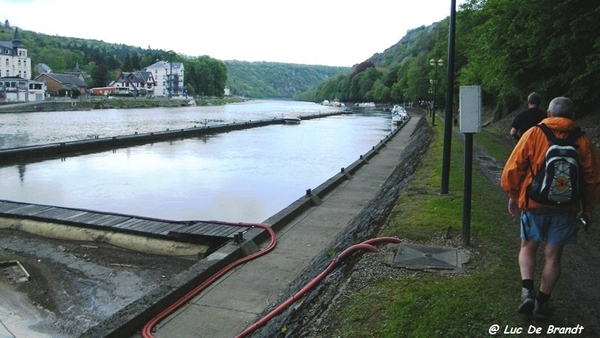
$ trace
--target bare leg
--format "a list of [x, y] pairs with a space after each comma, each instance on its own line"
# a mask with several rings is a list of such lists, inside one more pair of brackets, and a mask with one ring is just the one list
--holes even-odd
[[[520, 304], [517, 311], [523, 314], [532, 314], [535, 308], [534, 303], [533, 280], [536, 262], [536, 253], [539, 246], [539, 242], [522, 240], [518, 259], [521, 273], [521, 278], [523, 282], [523, 285]], [[524, 282], [529, 279], [530, 284]]]
[[561, 273], [561, 261], [564, 245], [559, 245], [555, 244], [547, 243], [544, 250], [545, 258], [545, 262], [544, 267], [542, 272], [542, 276], [540, 288], [540, 291], [546, 294], [550, 295], [558, 280]]
[[521, 275], [521, 279], [529, 279], [533, 280], [534, 278], [536, 259], [536, 253], [540, 243], [539, 242], [522, 240], [520, 252], [518, 257]]

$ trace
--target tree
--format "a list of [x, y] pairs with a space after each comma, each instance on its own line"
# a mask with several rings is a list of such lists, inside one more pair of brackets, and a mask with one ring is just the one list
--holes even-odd
[[129, 53], [128, 52], [125, 56], [125, 58], [121, 66], [121, 70], [124, 72], [130, 72], [134, 71], [133, 62], [132, 64], [132, 59]]
[[132, 69], [135, 70], [141, 70], [145, 67], [142, 67], [140, 57], [138, 53], [133, 53], [133, 54], [131, 57]]
[[92, 73], [93, 85], [93, 87], [102, 87], [106, 86], [109, 82], [108, 72], [107, 67], [102, 64], [100, 64], [95, 67]]
[[187, 70], [186, 83], [190, 85], [195, 93], [200, 95], [217, 96], [222, 96], [224, 92], [225, 84], [227, 80], [227, 69], [222, 61], [217, 60], [207, 56], [202, 56], [196, 58], [183, 60], [184, 65]]

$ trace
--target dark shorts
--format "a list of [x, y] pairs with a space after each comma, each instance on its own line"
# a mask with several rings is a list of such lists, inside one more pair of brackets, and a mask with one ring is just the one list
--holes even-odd
[[562, 245], [569, 244], [577, 244], [577, 212], [545, 213], [534, 213], [530, 211], [523, 211], [521, 214], [521, 239], [531, 241], [545, 242], [549, 243]]

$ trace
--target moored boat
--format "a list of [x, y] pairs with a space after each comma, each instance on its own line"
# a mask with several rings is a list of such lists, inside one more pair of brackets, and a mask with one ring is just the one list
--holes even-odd
[[284, 123], [287, 124], [299, 124], [301, 123], [301, 119], [298, 117], [284, 117], [283, 120]]
[[398, 124], [402, 123], [408, 119], [409, 117], [407, 112], [404, 107], [395, 104], [391, 112], [392, 114], [392, 121], [393, 123]]

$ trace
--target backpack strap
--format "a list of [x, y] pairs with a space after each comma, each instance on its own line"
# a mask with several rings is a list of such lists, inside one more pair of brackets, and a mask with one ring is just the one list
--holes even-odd
[[[548, 128], [545, 124], [541, 123], [538, 124], [533, 127], [539, 127], [544, 133], [550, 142], [551, 144], [555, 142], [556, 138], [556, 137], [549, 127]], [[535, 176], [534, 170], [531, 159], [528, 158], [528, 162], [530, 171], [532, 178], [532, 180]], [[528, 207], [529, 195], [527, 191], [526, 190], [525, 204], [525, 208], [527, 211]]]
[[550, 142], [553, 143], [556, 141], [556, 137], [551, 129], [548, 127], [543, 123], [539, 123], [537, 126], [542, 130]]
[[[579, 127], [577, 127], [570, 133], [564, 141], [566, 144], [570, 144], [576, 147], [578, 147], [577, 146], [576, 142], [578, 138], [585, 134], [585, 132]], [[544, 132], [548, 139], [551, 143], [556, 143], [557, 138], [550, 128], [545, 125], [546, 124], [540, 123], [537, 126]]]

